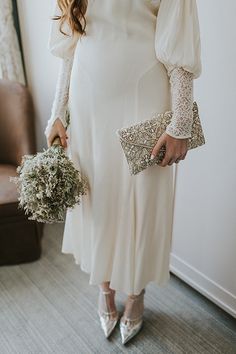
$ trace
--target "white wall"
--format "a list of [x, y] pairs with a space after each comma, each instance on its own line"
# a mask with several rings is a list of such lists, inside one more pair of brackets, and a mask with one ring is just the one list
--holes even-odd
[[199, 102], [200, 115], [204, 129], [206, 141], [205, 145], [195, 150], [189, 151], [185, 161], [178, 166], [175, 212], [173, 231], [173, 248], [171, 263], [173, 271], [236, 317], [236, 188], [236, 141], [235, 137], [236, 123], [235, 105], [236, 101], [236, 46], [236, 24], [235, 20], [236, 4], [235, 0], [228, 0], [227, 2], [198, 0], [198, 4], [202, 41], [202, 52], [203, 72], [201, 77], [195, 81], [195, 99]]
[[60, 59], [53, 57], [49, 52], [47, 48], [47, 43], [49, 30], [52, 5], [52, 0], [48, 1], [48, 0], [35, 1], [29, 0], [18, 0], [17, 2], [20, 20], [20, 24], [23, 43], [23, 47], [26, 67], [27, 69], [27, 77], [29, 82], [29, 86], [33, 95], [37, 118], [37, 140], [38, 150], [40, 150], [44, 147], [46, 147], [46, 138], [43, 133], [46, 123], [49, 118], [54, 93], [59, 61]]
[[[236, 248], [236, 209], [235, 205], [236, 195], [236, 141], [235, 137], [236, 123], [234, 110], [236, 97], [235, 81], [236, 77], [235, 61], [236, 55], [236, 49], [234, 45], [236, 41], [236, 28], [234, 15], [236, 11], [236, 2], [232, 0], [227, 0], [227, 6], [220, 0], [210, 1], [198, 0], [199, 16], [202, 35], [202, 54], [203, 72], [201, 77], [195, 81], [195, 97], [198, 102], [207, 145], [188, 152], [186, 159], [178, 164], [176, 198], [173, 237], [173, 251], [171, 255], [171, 270], [232, 314], [236, 316], [236, 257], [234, 256]], [[49, 116], [54, 92], [59, 60], [51, 55], [46, 48], [50, 21], [51, 1], [18, 0], [21, 28], [29, 83], [34, 99], [37, 115], [38, 150], [47, 145], [43, 132], [47, 120]]]

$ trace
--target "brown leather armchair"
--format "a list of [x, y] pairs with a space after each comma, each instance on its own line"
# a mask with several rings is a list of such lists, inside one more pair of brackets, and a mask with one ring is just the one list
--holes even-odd
[[17, 188], [15, 184], [9, 180], [9, 176], [17, 176], [16, 168], [21, 162], [22, 155], [36, 153], [36, 142], [35, 131], [34, 112], [31, 95], [27, 87], [18, 83], [6, 80], [0, 80], [0, 265], [16, 264], [34, 261], [41, 257], [41, 241], [43, 230], [43, 224], [28, 219], [23, 210], [18, 208], [19, 205]]

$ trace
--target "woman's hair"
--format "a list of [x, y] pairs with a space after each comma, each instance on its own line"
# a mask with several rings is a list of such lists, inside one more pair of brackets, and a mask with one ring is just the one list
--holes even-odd
[[60, 29], [61, 33], [66, 34], [66, 33], [62, 31], [62, 26], [65, 21], [67, 21], [73, 33], [76, 31], [80, 33], [81, 35], [86, 34], [85, 27], [86, 29], [86, 22], [85, 15], [87, 7], [87, 4], [88, 0], [57, 0], [58, 4], [59, 7], [61, 11], [61, 15], [53, 17], [53, 20], [59, 20], [60, 22]]

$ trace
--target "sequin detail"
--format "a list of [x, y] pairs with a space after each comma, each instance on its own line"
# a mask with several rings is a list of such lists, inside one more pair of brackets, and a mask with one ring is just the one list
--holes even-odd
[[168, 74], [170, 78], [173, 116], [170, 123], [166, 129], [166, 133], [173, 137], [178, 138], [187, 138], [191, 137], [191, 133], [193, 120], [193, 113], [192, 109], [193, 103], [193, 74], [185, 70], [181, 67], [176, 67], [168, 70]]

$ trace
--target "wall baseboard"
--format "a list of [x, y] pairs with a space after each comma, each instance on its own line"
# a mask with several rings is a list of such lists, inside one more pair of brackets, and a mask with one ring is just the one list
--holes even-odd
[[170, 271], [209, 299], [221, 308], [227, 312], [235, 318], [236, 318], [236, 296], [200, 272], [175, 254], [171, 253], [170, 258]]

